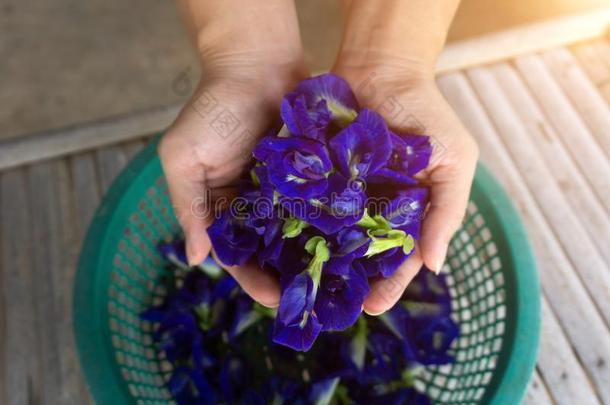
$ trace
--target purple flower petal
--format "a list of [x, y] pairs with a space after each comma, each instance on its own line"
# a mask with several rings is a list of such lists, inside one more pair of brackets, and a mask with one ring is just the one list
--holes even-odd
[[389, 132], [385, 123], [380, 115], [368, 109], [363, 109], [353, 123], [344, 129], [331, 139], [329, 143], [335, 161], [343, 175], [349, 178], [366, 178], [368, 173], [374, 173], [386, 164], [391, 154], [391, 148]]
[[287, 287], [283, 290], [279, 305], [277, 317], [279, 321], [285, 324], [289, 324], [298, 323], [302, 321], [305, 312], [311, 312], [315, 298], [315, 294], [313, 281], [310, 275], [306, 272], [301, 272], [291, 280]]
[[412, 345], [412, 348], [416, 355], [416, 360], [424, 365], [437, 364], [435, 365], [450, 363], [453, 358], [447, 352], [451, 344], [459, 334], [459, 326], [448, 317], [433, 317], [422, 320], [418, 320], [410, 324], [409, 331], [410, 339], [406, 340]]
[[421, 224], [423, 220], [425, 209], [428, 201], [429, 191], [427, 188], [419, 187], [405, 189], [400, 191], [395, 198], [391, 200], [382, 213], [383, 217], [391, 224], [392, 228], [403, 230], [417, 240], [419, 239]]
[[276, 319], [273, 332], [273, 340], [274, 342], [291, 348], [297, 351], [308, 351], [312, 346], [320, 332], [322, 327], [315, 314], [311, 314], [308, 320], [304, 326], [297, 324], [286, 325]]
[[243, 265], [257, 250], [259, 245], [260, 237], [255, 230], [246, 226], [243, 220], [239, 220], [232, 216], [229, 210], [224, 210], [208, 229], [208, 233], [217, 256], [220, 261], [226, 265]]
[[245, 174], [239, 196], [244, 199], [247, 203], [251, 204], [253, 220], [258, 219], [269, 219], [273, 217], [274, 199], [274, 187], [269, 179], [267, 167], [261, 165], [253, 168]]
[[261, 268], [265, 263], [277, 268], [279, 267], [279, 262], [284, 246], [285, 240], [282, 236], [282, 231], [283, 221], [279, 218], [275, 218], [270, 220], [266, 228], [266, 230], [263, 236], [263, 243], [264, 247], [259, 251], [257, 255]]
[[341, 257], [350, 260], [350, 261], [361, 257], [365, 254], [370, 243], [370, 239], [366, 233], [360, 227], [352, 226], [351, 227], [345, 228], [337, 232], [331, 247], [333, 253], [333, 257]]
[[332, 168], [332, 164], [325, 146], [321, 143], [303, 138], [291, 137], [287, 138], [267, 137], [261, 140], [254, 150], [254, 157], [260, 161], [267, 164], [269, 179], [281, 194], [290, 197], [308, 199], [315, 197], [323, 193], [328, 186], [327, 177]]
[[170, 243], [164, 243], [159, 245], [158, 249], [164, 259], [168, 261], [176, 266], [180, 268], [186, 268], [190, 267], [188, 264], [188, 260], [186, 255], [185, 240], [177, 240]]
[[398, 183], [409, 185], [413, 185], [418, 182], [412, 177], [428, 166], [432, 152], [432, 148], [428, 136], [408, 134], [404, 134], [398, 135], [394, 133], [390, 132], [391, 148], [391, 155], [383, 167], [373, 173], [368, 179], [370, 181], [376, 181], [380, 182], [391, 181]]
[[343, 269], [329, 267], [325, 268], [315, 304], [315, 311], [322, 326], [322, 331], [335, 330], [344, 330], [355, 323], [362, 310], [363, 302], [369, 291], [369, 287], [366, 273], [359, 263], [349, 264], [348, 262]]
[[359, 109], [356, 99], [347, 82], [338, 76], [331, 74], [324, 74], [301, 82], [294, 91], [285, 96], [281, 108], [281, 116], [290, 132], [295, 135], [324, 141], [331, 121], [340, 127], [344, 127], [351, 123], [356, 116]]
[[321, 100], [317, 102], [312, 102], [308, 105], [306, 95], [296, 92], [292, 92], [285, 96], [281, 106], [281, 116], [288, 129], [293, 135], [302, 136], [321, 141], [325, 140], [327, 128], [332, 119], [332, 115], [328, 108], [325, 100]]
[[360, 185], [356, 181], [350, 182], [339, 173], [335, 173], [328, 178], [328, 187], [325, 193], [314, 199], [306, 199], [308, 200], [280, 197], [280, 203], [283, 208], [287, 209], [293, 216], [306, 222], [317, 228], [326, 235], [334, 234], [343, 228], [353, 225], [359, 221], [364, 212], [364, 207], [366, 196]]
[[365, 269], [369, 277], [373, 277], [380, 275], [385, 278], [391, 277], [400, 266], [406, 261], [409, 256], [404, 254], [402, 248], [398, 247], [359, 261]]

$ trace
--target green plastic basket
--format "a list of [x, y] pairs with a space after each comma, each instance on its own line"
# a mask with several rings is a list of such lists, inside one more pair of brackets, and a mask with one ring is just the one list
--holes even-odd
[[[158, 356], [151, 335], [151, 325], [139, 319], [139, 313], [160, 299], [159, 282], [163, 266], [155, 245], [162, 240], [169, 241], [180, 233], [167, 193], [167, 188], [156, 151], [158, 137], [141, 151], [116, 180], [102, 202], [89, 229], [81, 254], [74, 292], [74, 321], [77, 346], [85, 376], [94, 399], [100, 404], [164, 404], [174, 402], [164, 385], [171, 370], [170, 365]], [[505, 193], [484, 167], [478, 166], [466, 220], [452, 241], [448, 254], [449, 280], [455, 320], [460, 324], [461, 334], [452, 347], [456, 360], [452, 365], [426, 368], [415, 384], [437, 403], [468, 404], [472, 403], [513, 405], [521, 402], [535, 365], [540, 327], [540, 302], [539, 283], [534, 261], [524, 228]]]

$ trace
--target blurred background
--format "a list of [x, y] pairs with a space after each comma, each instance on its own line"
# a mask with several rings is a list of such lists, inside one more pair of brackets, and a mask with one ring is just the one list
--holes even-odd
[[[198, 74], [195, 58], [172, 1], [148, 0], [119, 1], [115, 0], [32, 0], [28, 1], [0, 0], [0, 139], [61, 127], [181, 101], [187, 98]], [[449, 35], [450, 42], [537, 21], [586, 11], [609, 3], [605, 0], [463, 0]], [[331, 64], [340, 39], [341, 15], [338, 0], [297, 0], [301, 28], [308, 61], [312, 71], [327, 69]]]

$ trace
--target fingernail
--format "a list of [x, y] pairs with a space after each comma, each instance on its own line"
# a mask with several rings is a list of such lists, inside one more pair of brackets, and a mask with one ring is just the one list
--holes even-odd
[[439, 275], [441, 271], [444, 264], [444, 260], [443, 259], [439, 259], [438, 261], [437, 259], [436, 265], [433, 271], [434, 271], [435, 275]]
[[190, 243], [187, 239], [187, 246], [186, 250], [188, 262], [189, 266], [195, 266], [199, 264], [197, 254], [197, 248], [191, 241]]
[[364, 309], [364, 312], [369, 315], [372, 316], [378, 316], [385, 312], [386, 311], [372, 311]]

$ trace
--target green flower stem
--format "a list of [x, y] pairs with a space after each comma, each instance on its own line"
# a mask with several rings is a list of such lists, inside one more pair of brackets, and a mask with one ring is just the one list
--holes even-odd
[[392, 229], [391, 225], [388, 220], [381, 215], [376, 215], [372, 218], [366, 210], [363, 216], [357, 225], [367, 229], [367, 234], [372, 241], [365, 255], [369, 257], [397, 247], [402, 247], [405, 254], [408, 255], [413, 249], [415, 245], [414, 237], [401, 230]]
[[315, 236], [310, 238], [305, 245], [305, 250], [313, 256], [306, 269], [305, 269], [310, 275], [313, 281], [314, 289], [314, 296], [320, 283], [323, 265], [330, 259], [330, 252], [326, 240], [320, 236]]

